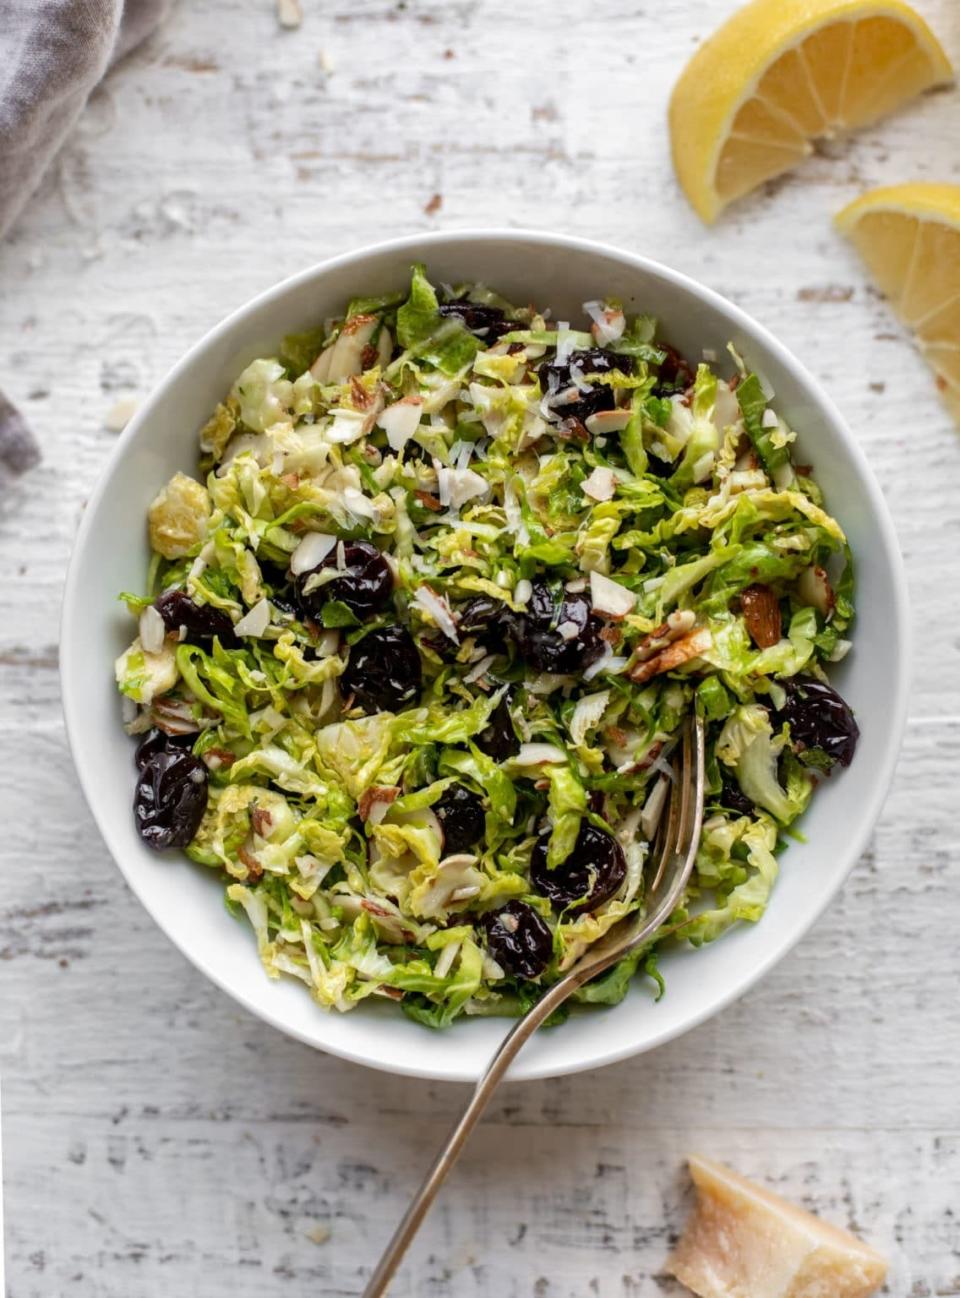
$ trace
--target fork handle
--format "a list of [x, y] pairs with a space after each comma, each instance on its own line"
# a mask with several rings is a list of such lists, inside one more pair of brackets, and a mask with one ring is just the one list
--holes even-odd
[[557, 983], [524, 1015], [517, 1021], [501, 1043], [481, 1077], [465, 1109], [453, 1128], [396, 1229], [363, 1293], [363, 1298], [382, 1298], [414, 1237], [428, 1212], [440, 1188], [459, 1156], [467, 1140], [486, 1109], [492, 1096], [514, 1059], [530, 1037], [559, 1005], [585, 980], [581, 977], [569, 975]]
[[[695, 715], [685, 735], [684, 753], [688, 771], [694, 769], [694, 786], [692, 791], [685, 782], [678, 814], [677, 843], [667, 843], [684, 863], [654, 910], [626, 943], [615, 943], [604, 951], [604, 938], [597, 944], [601, 949], [580, 961], [519, 1019], [505, 1037], [478, 1082], [472, 1096], [397, 1227], [365, 1289], [362, 1298], [382, 1298], [388, 1286], [443, 1183], [513, 1060], [534, 1032], [575, 990], [634, 950], [646, 944], [674, 908], [692, 867], [701, 829], [704, 789], [704, 724]], [[680, 851], [680, 838], [684, 839], [684, 850]]]

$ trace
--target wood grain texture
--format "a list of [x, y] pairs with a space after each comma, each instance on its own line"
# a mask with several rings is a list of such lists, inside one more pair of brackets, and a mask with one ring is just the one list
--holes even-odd
[[[768, 324], [826, 385], [861, 439], [892, 509], [907, 564], [915, 617], [915, 687], [904, 755], [873, 845], [817, 930], [754, 991], [709, 1024], [648, 1056], [594, 1074], [506, 1088], [434, 1212], [395, 1290], [399, 1298], [558, 1298], [678, 1296], [661, 1265], [687, 1208], [683, 1153], [699, 1147], [861, 1233], [891, 1254], [894, 1298], [960, 1296], [960, 1042], [957, 819], [960, 752], [960, 447], [917, 355], [828, 223], [832, 213], [864, 187], [909, 178], [958, 179], [957, 92], [936, 94], [854, 140], [829, 144], [797, 175], [769, 187], [708, 233], [681, 201], [669, 167], [663, 120], [668, 89], [688, 53], [731, 7], [728, 0], [514, 6], [505, 0], [307, 3], [301, 29], [281, 31], [269, 0], [214, 0], [179, 7], [161, 33], [112, 75], [0, 254], [0, 379], [40, 435], [46, 461], [0, 509], [0, 762], [5, 832], [0, 848], [0, 1065], [3, 1069], [8, 1298], [139, 1298], [354, 1294], [463, 1097], [461, 1088], [381, 1076], [312, 1052], [250, 1018], [203, 981], [165, 940], [121, 883], [80, 800], [63, 734], [55, 669], [61, 575], [84, 501], [115, 438], [103, 425], [117, 399], [144, 395], [193, 339], [254, 292], [317, 258], [396, 233], [473, 225], [541, 225], [610, 240], [661, 258], [707, 281]], [[960, 56], [960, 15], [951, 0], [926, 0], [921, 6], [954, 57]]]

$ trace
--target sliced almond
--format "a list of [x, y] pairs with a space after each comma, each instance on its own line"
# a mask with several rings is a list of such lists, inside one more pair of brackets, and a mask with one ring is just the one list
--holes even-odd
[[380, 822], [389, 806], [400, 795], [400, 788], [396, 786], [384, 786], [374, 785], [364, 790], [357, 804], [359, 818], [364, 822], [372, 820], [376, 823]]
[[334, 535], [318, 532], [310, 532], [305, 534], [291, 555], [290, 562], [290, 570], [295, 577], [320, 565], [337, 543], [337, 539]]
[[779, 601], [774, 591], [768, 585], [757, 583], [743, 589], [740, 598], [745, 623], [750, 636], [759, 649], [768, 648], [780, 642], [782, 631], [782, 621]]
[[265, 596], [253, 606], [234, 626], [235, 635], [256, 638], [262, 637], [270, 624], [271, 618], [271, 608], [268, 600]]
[[632, 417], [631, 411], [624, 409], [613, 409], [594, 412], [586, 418], [585, 424], [589, 432], [595, 436], [604, 435], [622, 431], [628, 426]]
[[320, 353], [310, 366], [310, 373], [319, 383], [324, 384], [329, 383], [331, 366], [335, 344], [330, 344]]
[[590, 575], [591, 601], [593, 610], [603, 616], [617, 620], [624, 618], [633, 611], [637, 601], [636, 594], [620, 583], [596, 571], [592, 571]]
[[376, 316], [364, 315], [356, 315], [345, 322], [337, 339], [333, 346], [327, 381], [331, 383], [344, 383], [352, 376], [361, 373], [365, 366], [365, 349], [371, 342], [379, 326], [379, 320]]

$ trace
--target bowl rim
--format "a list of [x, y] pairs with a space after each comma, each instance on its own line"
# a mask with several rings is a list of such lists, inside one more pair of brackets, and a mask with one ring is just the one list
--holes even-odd
[[77, 575], [114, 473], [136, 441], [141, 428], [193, 362], [252, 314], [310, 281], [374, 256], [414, 251], [428, 260], [431, 249], [472, 241], [509, 244], [521, 241], [600, 256], [648, 273], [712, 306], [761, 344], [828, 415], [831, 433], [841, 438], [852, 460], [882, 541], [891, 588], [896, 670], [888, 702], [885, 752], [869, 798], [860, 807], [860, 830], [846, 848], [847, 864], [824, 890], [805, 922], [729, 985], [722, 995], [707, 1000], [703, 1007], [638, 1043], [621, 1043], [612, 1034], [610, 1047], [562, 1067], [523, 1067], [523, 1054], [509, 1072], [509, 1080], [538, 1080], [602, 1067], [656, 1048], [692, 1030], [726, 1008], [753, 987], [805, 937], [841, 889], [865, 849], [886, 799], [900, 752], [908, 711], [911, 653], [908, 590], [902, 557], [892, 518], [865, 453], [834, 402], [807, 368], [762, 324], [717, 291], [659, 261], [606, 242], [545, 229], [501, 226], [467, 228], [409, 234], [364, 245], [317, 262], [283, 279], [242, 303], [204, 333], [154, 386], [123, 431], [102, 466], [77, 528], [65, 577], [59, 627], [61, 696], [68, 744], [84, 798], [114, 864], [151, 919], [189, 962], [238, 1004], [279, 1031], [318, 1050], [390, 1074], [434, 1080], [472, 1082], [479, 1076], [474, 1069], [454, 1066], [441, 1072], [431, 1067], [394, 1063], [372, 1051], [322, 1043], [258, 1005], [183, 947], [174, 927], [160, 919], [147, 903], [133, 871], [129, 871], [96, 796], [94, 776], [79, 761], [80, 706], [72, 689], [62, 649], [74, 621], [80, 593]]

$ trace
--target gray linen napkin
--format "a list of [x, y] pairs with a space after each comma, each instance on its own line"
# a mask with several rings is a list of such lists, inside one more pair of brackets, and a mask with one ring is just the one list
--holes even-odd
[[[89, 96], [108, 68], [148, 35], [166, 13], [171, 0], [0, 0], [0, 239], [4, 236], [77, 120]], [[0, 487], [35, 464], [40, 457], [36, 444], [18, 411], [0, 394]]]

